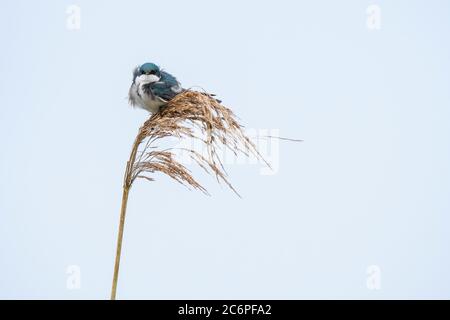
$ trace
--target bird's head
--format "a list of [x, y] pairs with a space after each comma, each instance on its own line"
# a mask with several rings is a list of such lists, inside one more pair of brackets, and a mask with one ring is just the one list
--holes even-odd
[[161, 71], [159, 67], [155, 64], [153, 63], [145, 63], [135, 69], [133, 73], [133, 81], [137, 80], [142, 83], [151, 83], [159, 81], [161, 77]]

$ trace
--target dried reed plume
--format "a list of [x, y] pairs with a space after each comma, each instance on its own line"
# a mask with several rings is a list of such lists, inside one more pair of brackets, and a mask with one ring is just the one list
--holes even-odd
[[[147, 120], [140, 129], [134, 142], [130, 156], [126, 166], [123, 185], [123, 193], [115, 264], [112, 288], [111, 299], [115, 299], [117, 286], [124, 226], [128, 195], [131, 187], [136, 178], [143, 178], [153, 181], [152, 174], [158, 172], [164, 173], [181, 184], [201, 191], [207, 194], [207, 190], [196, 180], [185, 166], [177, 161], [174, 152], [182, 150], [188, 154], [190, 158], [209, 174], [214, 175], [218, 182], [223, 182], [237, 194], [237, 192], [228, 180], [224, 167], [218, 154], [219, 148], [228, 148], [236, 155], [241, 153], [247, 156], [252, 155], [263, 161], [268, 165], [258, 152], [253, 142], [244, 134], [243, 129], [233, 112], [208, 94], [189, 90], [178, 95], [173, 99], [162, 109]], [[206, 156], [194, 150], [186, 148], [172, 148], [161, 150], [156, 149], [155, 143], [159, 140], [168, 137], [174, 137], [179, 139], [190, 138], [199, 140], [208, 152]]]

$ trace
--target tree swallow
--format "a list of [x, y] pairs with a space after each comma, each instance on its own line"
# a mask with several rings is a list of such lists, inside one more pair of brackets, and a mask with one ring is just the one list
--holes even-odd
[[140, 66], [135, 68], [133, 72], [133, 81], [129, 90], [129, 101], [132, 106], [137, 106], [146, 110], [152, 113], [156, 113], [164, 105], [178, 94], [184, 91], [180, 84], [174, 76], [162, 70], [155, 63], [145, 63]]

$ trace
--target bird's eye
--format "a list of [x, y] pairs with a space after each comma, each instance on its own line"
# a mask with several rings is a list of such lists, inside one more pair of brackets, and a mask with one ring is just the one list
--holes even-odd
[[155, 70], [151, 70], [150, 73], [152, 75], [156, 74], [156, 71]]

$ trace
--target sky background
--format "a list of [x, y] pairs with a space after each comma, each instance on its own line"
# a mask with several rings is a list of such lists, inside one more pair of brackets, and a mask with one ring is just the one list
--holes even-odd
[[[147, 112], [129, 107], [126, 100], [133, 66], [152, 60], [176, 76], [185, 87], [200, 86], [216, 94], [239, 115], [244, 125], [257, 131], [276, 129], [281, 136], [304, 139], [302, 143], [275, 141], [268, 156], [279, 165], [272, 175], [261, 174], [261, 165], [237, 161], [226, 164], [230, 179], [242, 196], [242, 200], [209, 177], [199, 175], [212, 196], [189, 190], [158, 174], [155, 182], [137, 181], [130, 192], [117, 297], [121, 299], [183, 299], [418, 298], [450, 298], [450, 169], [450, 44], [450, 3], [446, 1], [165, 1], [2, 1], [0, 13], [0, 221], [0, 299], [109, 299], [112, 276], [124, 169], [137, 129], [147, 117]], [[375, 3], [381, 11], [380, 30], [367, 27], [367, 8]], [[80, 29], [73, 29], [67, 9], [71, 4], [80, 7]]]

